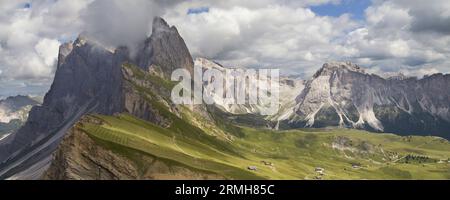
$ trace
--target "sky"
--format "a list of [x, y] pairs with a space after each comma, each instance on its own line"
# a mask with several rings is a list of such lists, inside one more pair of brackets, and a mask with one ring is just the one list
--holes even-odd
[[279, 68], [284, 75], [296, 75], [307, 79], [327, 61], [350, 61], [365, 67], [369, 73], [384, 75], [393, 75], [400, 72], [410, 76], [421, 76], [439, 72], [450, 73], [450, 1], [446, 0], [287, 0], [186, 0], [131, 0], [127, 1], [119, 0], [0, 0], [0, 97], [22, 94], [44, 94], [51, 85], [55, 71], [59, 45], [72, 40], [82, 33], [109, 47], [124, 45], [134, 48], [151, 33], [151, 23], [154, 16], [162, 16], [170, 24], [176, 26], [194, 57], [203, 57], [217, 61], [226, 66], [236, 66], [258, 68]]

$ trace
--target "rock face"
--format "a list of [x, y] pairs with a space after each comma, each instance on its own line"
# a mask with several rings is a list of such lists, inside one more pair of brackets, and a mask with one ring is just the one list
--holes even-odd
[[147, 39], [138, 54], [136, 59], [137, 65], [144, 69], [155, 68], [151, 70], [161, 71], [165, 78], [170, 79], [172, 71], [178, 68], [184, 68], [193, 74], [194, 63], [190, 53], [183, 39], [179, 34], [175, 26], [170, 27], [162, 18], [156, 17], [153, 21], [153, 29], [151, 37]]
[[[295, 105], [295, 100], [299, 92], [303, 90], [304, 86], [304, 82], [301, 80], [292, 79], [284, 77], [280, 77], [279, 93], [280, 99], [279, 105], [280, 109], [276, 115], [270, 116], [267, 117], [275, 121], [281, 119], [287, 118], [292, 112], [288, 109]], [[237, 102], [236, 97], [231, 103], [227, 103], [223, 101], [218, 101], [219, 97], [217, 94], [214, 94], [214, 98], [215, 106], [225, 112], [233, 114], [259, 114], [265, 107], [269, 106], [263, 102], [259, 100], [257, 105], [251, 104], [248, 103], [248, 97], [245, 104], [237, 104], [233, 102]], [[217, 63], [204, 58], [196, 58], [194, 62], [196, 66], [201, 66], [204, 70], [209, 69], [214, 69], [219, 71], [226, 75], [226, 69], [245, 69], [243, 68], [227, 68]], [[258, 83], [260, 88], [258, 89], [261, 91], [268, 91], [261, 88], [270, 88], [268, 81], [262, 81]], [[224, 83], [224, 87], [223, 91], [225, 92], [230, 89], [227, 87], [226, 82], [231, 82], [231, 80], [225, 80]], [[212, 89], [207, 88], [212, 82], [206, 82], [205, 88], [207, 91]], [[248, 96], [249, 91], [246, 89], [246, 95]], [[258, 79], [255, 75], [254, 80]]]
[[65, 44], [60, 47], [59, 59], [54, 81], [49, 92], [45, 96], [42, 106], [36, 106], [31, 110], [28, 121], [17, 133], [0, 142], [0, 178], [5, 178], [34, 166], [37, 162], [48, 159], [70, 127], [77, 122], [80, 117], [89, 113], [95, 113], [109, 115], [120, 112], [128, 112], [139, 117], [159, 124], [168, 123], [159, 117], [152, 114], [152, 109], [140, 101], [139, 97], [135, 96], [129, 86], [130, 82], [127, 72], [123, 67], [123, 63], [132, 63], [140, 66], [145, 69], [156, 66], [163, 73], [164, 77], [168, 77], [173, 69], [182, 67], [191, 71], [193, 67], [193, 62], [189, 52], [183, 40], [179, 35], [175, 27], [171, 27], [162, 19], [157, 17], [154, 21], [154, 27], [152, 35], [145, 42], [136, 59], [132, 59], [127, 48], [121, 47], [114, 50], [110, 50], [82, 35], [72, 44]]
[[29, 118], [24, 126], [0, 145], [0, 167], [3, 171], [0, 172], [0, 176], [12, 173], [16, 170], [22, 171], [16, 167], [24, 168], [44, 159], [51, 154], [68, 128], [74, 123], [85, 113], [94, 112], [109, 114], [120, 111], [122, 98], [121, 91], [121, 72], [119, 63], [121, 63], [119, 55], [105, 49], [98, 44], [80, 36], [72, 45], [61, 45], [58, 66], [56, 72], [54, 81], [49, 92], [45, 96], [43, 104], [35, 107], [30, 111]]
[[336, 63], [327, 63], [306, 83], [306, 87], [297, 98], [297, 105], [293, 108], [296, 114], [284, 122], [290, 127], [315, 127], [336, 126], [358, 128], [382, 132], [389, 132], [403, 134], [435, 135], [450, 138], [450, 86], [450, 75], [437, 74], [420, 79], [414, 78], [390, 78], [386, 79], [376, 75], [366, 73], [362, 68], [355, 64], [335, 62]]
[[[102, 145], [95, 141], [81, 130], [77, 128], [78, 125], [70, 129], [67, 135], [61, 143], [54, 155], [54, 159], [51, 165], [44, 175], [42, 179], [57, 180], [135, 180], [156, 179], [172, 180], [181, 179], [185, 180], [224, 179], [214, 174], [208, 174], [204, 172], [196, 172], [181, 165], [167, 164], [162, 160], [150, 155], [131, 149], [121, 149], [122, 152], [126, 152], [127, 157], [122, 153], [118, 153], [109, 149], [108, 144]], [[93, 120], [88, 118], [83, 118], [79, 125], [86, 120]], [[140, 162], [134, 162], [136, 158]]]

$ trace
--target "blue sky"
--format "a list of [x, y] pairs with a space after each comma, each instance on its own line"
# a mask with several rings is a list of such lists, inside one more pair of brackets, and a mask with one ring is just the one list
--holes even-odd
[[192, 8], [188, 9], [188, 10], [187, 14], [189, 15], [194, 14], [198, 14], [202, 13], [209, 12], [209, 7], [199, 7], [197, 8]]
[[31, 3], [25, 3], [23, 6], [23, 8], [31, 8], [32, 4], [31, 6]]
[[363, 20], [364, 18], [364, 13], [367, 7], [368, 8], [371, 4], [371, 0], [343, 0], [338, 4], [330, 3], [317, 6], [314, 6], [310, 7], [312, 11], [321, 16], [328, 16], [337, 17], [342, 15], [343, 14], [347, 13], [351, 14], [353, 18], [359, 20]]

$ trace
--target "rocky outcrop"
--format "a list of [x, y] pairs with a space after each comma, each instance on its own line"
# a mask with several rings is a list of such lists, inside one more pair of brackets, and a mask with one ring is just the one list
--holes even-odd
[[292, 127], [314, 127], [337, 126], [366, 129], [371, 131], [388, 132], [403, 134], [435, 135], [450, 138], [450, 87], [450, 75], [437, 74], [420, 79], [414, 78], [390, 78], [386, 79], [376, 75], [366, 73], [360, 66], [350, 63], [333, 62], [325, 64], [306, 84], [305, 90], [297, 97], [297, 104], [294, 109], [296, 115], [284, 122]]
[[123, 89], [124, 93], [124, 111], [137, 117], [153, 123], [165, 128], [171, 125], [172, 121], [163, 115], [161, 108], [158, 108], [157, 105], [161, 105], [166, 109], [176, 114], [177, 110], [176, 106], [172, 104], [168, 100], [170, 97], [170, 88], [166, 88], [162, 86], [162, 82], [168, 82], [155, 74], [147, 73], [132, 65], [127, 64], [123, 66], [122, 71], [124, 83]]
[[[101, 141], [97, 141], [76, 127], [87, 121], [94, 118], [83, 118], [80, 123], [69, 131], [67, 135], [61, 143], [53, 156], [53, 162], [42, 178], [52, 180], [127, 180], [160, 179], [167, 180], [186, 179], [193, 180], [216, 179], [223, 179], [222, 177], [209, 173], [194, 171], [181, 165], [168, 164], [154, 156], [138, 151], [121, 147], [122, 153], [110, 149], [107, 144], [101, 144]], [[137, 158], [139, 162], [135, 162]], [[91, 121], [89, 123], [96, 123]]]

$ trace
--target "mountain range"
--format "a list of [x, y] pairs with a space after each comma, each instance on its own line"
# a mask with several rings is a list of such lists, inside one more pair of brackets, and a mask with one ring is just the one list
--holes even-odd
[[[283, 77], [280, 82], [280, 109], [277, 114], [266, 117], [267, 125], [277, 129], [287, 129], [311, 127], [315, 128], [336, 127], [352, 128], [366, 130], [374, 132], [387, 132], [402, 135], [434, 135], [450, 139], [450, 87], [450, 75], [438, 74], [427, 76], [421, 79], [414, 77], [396, 76], [385, 78], [375, 74], [366, 73], [364, 68], [350, 62], [331, 62], [325, 64], [307, 81]], [[259, 113], [260, 109], [257, 105], [223, 105], [217, 104], [217, 106], [226, 112], [234, 114], [252, 114]], [[223, 67], [219, 64], [201, 58], [194, 61], [205, 68], [212, 68], [224, 71]]]
[[334, 62], [325, 64], [305, 85], [305, 89], [297, 96], [295, 108], [291, 109], [292, 114], [278, 118], [285, 128], [338, 126], [343, 127], [362, 129], [370, 131], [396, 133], [402, 135], [432, 135], [449, 138], [450, 123], [450, 88], [446, 86], [450, 85], [450, 75], [436, 74], [419, 79], [414, 77], [399, 77], [383, 78], [377, 75], [366, 73], [362, 67], [351, 63]]
[[19, 96], [9, 97], [3, 100], [0, 100], [0, 140], [4, 139], [4, 138], [12, 133], [22, 126], [26, 121], [28, 117], [28, 113], [34, 105], [40, 105], [40, 98], [34, 98], [27, 96], [17, 95]]
[[[436, 74], [419, 79], [398, 77], [386, 78], [366, 73], [362, 67], [348, 62], [328, 62], [308, 81], [285, 77], [280, 79], [280, 112], [271, 116], [262, 116], [257, 113], [261, 109], [254, 105], [203, 105], [189, 106], [175, 105], [170, 98], [171, 90], [175, 84], [169, 79], [174, 69], [183, 68], [192, 73], [195, 64], [202, 64], [205, 68], [226, 69], [219, 64], [202, 58], [193, 59], [183, 39], [176, 28], [170, 25], [161, 18], [157, 17], [153, 21], [153, 30], [151, 36], [141, 43], [135, 56], [131, 56], [128, 47], [119, 47], [112, 50], [89, 38], [81, 35], [72, 43], [63, 44], [60, 48], [54, 81], [42, 104], [32, 108], [27, 121], [18, 131], [0, 142], [0, 178], [21, 179], [261, 179], [323, 178], [307, 171], [317, 165], [325, 166], [333, 172], [335, 178], [374, 178], [384, 176], [388, 178], [413, 178], [424, 171], [410, 164], [410, 156], [427, 163], [438, 172], [447, 166], [435, 164], [450, 157], [450, 144], [444, 138], [450, 138], [450, 75]], [[346, 165], [367, 167], [367, 171], [342, 172]], [[402, 136], [370, 133], [353, 129], [394, 133]], [[445, 172], [431, 175], [441, 178], [449, 178], [450, 174]], [[403, 164], [412, 169], [413, 174], [403, 173]], [[441, 137], [413, 137], [409, 135], [429, 135]], [[403, 163], [398, 167], [386, 165], [399, 162]]]

